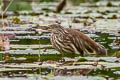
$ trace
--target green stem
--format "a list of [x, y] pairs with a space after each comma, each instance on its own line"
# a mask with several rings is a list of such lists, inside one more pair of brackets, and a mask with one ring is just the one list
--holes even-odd
[[[40, 62], [40, 39], [39, 42], [39, 52], [38, 57], [39, 57], [38, 61]], [[39, 68], [39, 75], [41, 72], [41, 68]]]

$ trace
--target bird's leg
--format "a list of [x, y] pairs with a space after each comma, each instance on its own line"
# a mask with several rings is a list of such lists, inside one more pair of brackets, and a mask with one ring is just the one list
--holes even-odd
[[64, 59], [64, 54], [62, 54], [62, 62]]
[[64, 55], [64, 53], [61, 53], [61, 57], [62, 57], [61, 61], [64, 62], [65, 62]]

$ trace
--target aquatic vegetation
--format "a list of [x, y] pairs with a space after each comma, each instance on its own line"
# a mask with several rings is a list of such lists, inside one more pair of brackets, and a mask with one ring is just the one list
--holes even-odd
[[80, 60], [79, 58], [77, 62], [81, 62], [88, 61], [88, 60], [84, 58], [80, 58]]
[[[120, 57], [120, 50], [119, 52], [120, 46], [119, 42], [120, 36], [120, 19], [119, 21], [120, 15], [120, 6], [120, 2], [113, 1], [107, 2], [102, 1], [94, 3], [80, 3], [80, 6], [79, 3], [82, 0], [72, 1], [76, 4], [78, 5], [65, 8], [60, 12], [58, 13], [55, 12], [55, 7], [56, 7], [58, 3], [56, 2], [42, 2], [44, 3], [34, 2], [30, 3], [25, 0], [22, 1], [24, 2], [17, 2], [15, 1], [11, 7], [9, 7], [4, 18], [5, 24], [5, 26], [3, 30], [2, 27], [2, 23], [0, 18], [0, 37], [3, 32], [5, 37], [8, 36], [10, 43], [10, 50], [6, 51], [0, 51], [0, 59], [2, 60], [4, 59], [4, 55], [2, 54], [9, 53], [9, 60], [5, 61], [0, 61], [0, 67], [1, 65], [0, 72], [1, 72], [0, 76], [0, 80], [35, 80], [39, 79], [40, 80], [54, 80], [52, 79], [59, 80], [71, 79], [74, 80], [80, 79], [87, 80], [99, 80], [120, 79], [120, 66], [119, 61], [120, 63], [119, 55]], [[62, 55], [57, 51], [53, 48], [50, 42], [50, 38], [51, 34], [49, 30], [50, 30], [48, 26], [50, 24], [56, 23], [56, 22], [61, 24], [63, 27], [68, 28], [76, 29], [84, 33], [100, 44], [104, 45], [108, 50], [108, 53], [106, 57], [96, 56], [98, 57], [92, 57], [88, 56], [84, 57], [78, 57], [81, 55]], [[30, 10], [28, 11], [20, 11], [24, 9], [25, 10]], [[48, 1], [54, 1], [52, 0], [45, 0]], [[38, 0], [36, 1], [40, 1], [42, 0]], [[18, 77], [14, 76], [19, 76], [19, 79]], [[38, 56], [39, 53], [40, 57]], [[40, 61], [38, 61], [39, 59], [40, 58]], [[19, 7], [14, 7], [17, 6]], [[0, 17], [1, 19], [1, 14]]]
[[18, 24], [20, 24], [21, 23], [19, 18], [15, 17], [14, 19], [13, 17], [13, 23]]

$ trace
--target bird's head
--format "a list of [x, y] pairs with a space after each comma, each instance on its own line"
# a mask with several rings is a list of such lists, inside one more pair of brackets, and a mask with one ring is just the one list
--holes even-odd
[[62, 27], [60, 24], [55, 23], [55, 24], [48, 25], [50, 33], [51, 32], [59, 33], [57, 32], [60, 31], [61, 31]]
[[61, 25], [56, 23], [54, 24], [48, 25], [49, 29], [54, 29], [62, 27], [61, 26]]

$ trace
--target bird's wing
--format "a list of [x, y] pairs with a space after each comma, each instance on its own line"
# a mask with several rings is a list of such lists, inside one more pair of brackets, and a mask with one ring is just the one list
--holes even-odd
[[102, 46], [98, 44], [86, 35], [81, 32], [77, 30], [72, 29], [68, 29], [68, 33], [69, 32], [71, 36], [69, 36], [70, 39], [76, 48], [81, 54], [87, 53], [90, 52], [88, 53], [93, 53], [95, 50], [95, 52], [99, 52], [103, 47], [100, 47]]

